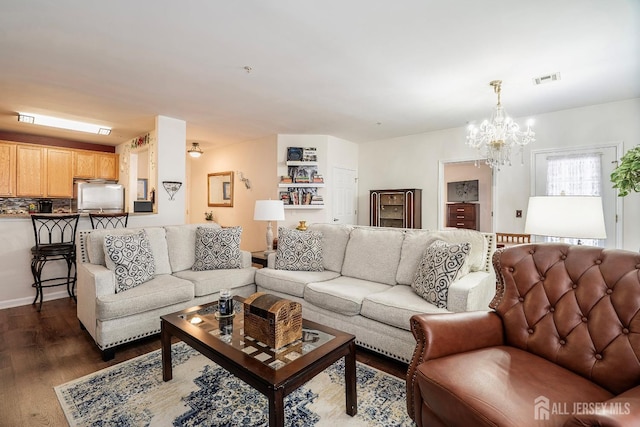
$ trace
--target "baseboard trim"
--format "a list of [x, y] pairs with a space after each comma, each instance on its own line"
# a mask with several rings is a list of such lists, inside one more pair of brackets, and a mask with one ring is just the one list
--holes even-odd
[[[4, 309], [27, 305], [31, 305], [35, 296], [31, 296], [10, 300], [0, 301], [0, 309]], [[44, 295], [43, 301], [47, 301], [59, 299], [64, 298], [70, 298], [65, 288], [64, 290], [48, 293]]]

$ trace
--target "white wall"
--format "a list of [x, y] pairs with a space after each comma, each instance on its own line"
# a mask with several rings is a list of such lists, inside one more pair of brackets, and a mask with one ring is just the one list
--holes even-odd
[[[635, 99], [544, 114], [535, 117], [536, 142], [525, 147], [523, 167], [519, 163], [519, 159], [514, 158], [514, 166], [502, 168], [497, 174], [494, 212], [497, 228], [514, 232], [523, 232], [530, 187], [531, 149], [590, 146], [613, 141], [623, 141], [624, 151], [640, 143], [640, 97]], [[368, 224], [368, 191], [377, 188], [423, 188], [423, 228], [438, 228], [438, 205], [438, 161], [472, 160], [476, 152], [465, 145], [466, 128], [462, 127], [440, 131], [371, 142], [359, 145], [359, 208], [358, 223]], [[621, 216], [623, 221], [623, 249], [637, 251], [640, 247], [640, 226], [637, 219], [640, 215], [640, 194], [634, 193], [624, 198]], [[523, 210], [523, 218], [515, 218], [516, 209]]]

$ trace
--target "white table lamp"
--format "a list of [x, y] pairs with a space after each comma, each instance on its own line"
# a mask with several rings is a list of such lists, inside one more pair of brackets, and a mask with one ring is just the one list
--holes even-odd
[[593, 239], [606, 239], [606, 231], [601, 197], [593, 196], [530, 196], [524, 232], [529, 234], [564, 238]]
[[266, 238], [267, 244], [267, 250], [265, 253], [273, 252], [273, 234], [271, 221], [280, 221], [285, 219], [284, 205], [281, 200], [256, 200], [254, 212], [254, 220], [259, 221], [268, 221]]

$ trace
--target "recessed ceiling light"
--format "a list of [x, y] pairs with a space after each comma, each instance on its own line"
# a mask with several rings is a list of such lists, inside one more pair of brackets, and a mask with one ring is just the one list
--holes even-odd
[[533, 78], [534, 85], [538, 85], [551, 82], [560, 80], [560, 72], [556, 72], [556, 73], [546, 75]]
[[79, 121], [64, 119], [38, 114], [32, 113], [18, 112], [18, 121], [20, 122], [59, 128], [69, 130], [79, 131], [103, 135], [109, 135], [111, 131], [111, 128]]

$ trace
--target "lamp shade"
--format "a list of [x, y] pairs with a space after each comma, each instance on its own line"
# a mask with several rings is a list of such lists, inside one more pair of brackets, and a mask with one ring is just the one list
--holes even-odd
[[524, 232], [528, 234], [566, 238], [585, 238], [602, 239], [606, 238], [606, 231], [601, 197], [591, 196], [530, 196]]
[[254, 220], [271, 221], [280, 221], [285, 219], [284, 205], [281, 200], [256, 200], [254, 212]]

